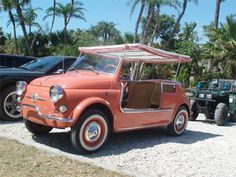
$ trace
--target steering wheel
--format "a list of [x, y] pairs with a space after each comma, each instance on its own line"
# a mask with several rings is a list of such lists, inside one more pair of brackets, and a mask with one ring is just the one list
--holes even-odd
[[103, 71], [108, 73], [112, 73], [116, 70], [116, 66], [114, 65], [109, 64], [107, 65], [103, 68]]

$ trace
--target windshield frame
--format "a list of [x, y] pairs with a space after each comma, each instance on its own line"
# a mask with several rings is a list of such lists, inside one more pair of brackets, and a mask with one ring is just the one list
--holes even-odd
[[[117, 59], [118, 61], [115, 71], [112, 73], [108, 73], [108, 72], [93, 70], [99, 74], [114, 75], [118, 72], [119, 69], [123, 59], [123, 57], [115, 57], [107, 56], [100, 54], [92, 54], [80, 53], [80, 54], [73, 64], [72, 64], [66, 72], [68, 72], [72, 70], [72, 69], [76, 69], [76, 68], [73, 67], [78, 63], [78, 61], [79, 59], [84, 56], [97, 56], [110, 59], [115, 59], [113, 60]], [[89, 71], [91, 70], [82, 69], [78, 69], [77, 67], [77, 72], [78, 71]]]

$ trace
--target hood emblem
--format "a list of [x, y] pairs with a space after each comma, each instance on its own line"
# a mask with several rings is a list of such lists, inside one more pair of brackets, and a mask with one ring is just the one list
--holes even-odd
[[34, 103], [38, 101], [38, 100], [43, 101], [48, 101], [46, 99], [42, 98], [40, 98], [38, 93], [34, 93], [29, 96], [26, 97], [30, 99], [34, 102]]

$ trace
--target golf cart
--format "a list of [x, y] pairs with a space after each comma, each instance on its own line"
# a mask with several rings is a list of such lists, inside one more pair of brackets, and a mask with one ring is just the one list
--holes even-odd
[[[215, 123], [220, 126], [224, 125], [225, 121], [227, 120], [228, 114], [228, 113], [232, 114], [231, 118], [232, 117], [236, 109], [236, 94], [234, 95], [236, 92], [236, 82], [232, 80], [220, 79], [216, 79], [209, 82], [208, 88], [203, 88], [202, 86], [203, 84], [198, 83], [196, 89], [193, 90], [194, 96], [190, 97], [191, 113], [190, 120], [194, 121], [195, 120], [197, 119], [199, 113], [203, 113], [205, 115], [206, 119], [214, 119]], [[234, 102], [235, 99], [235, 104]]]

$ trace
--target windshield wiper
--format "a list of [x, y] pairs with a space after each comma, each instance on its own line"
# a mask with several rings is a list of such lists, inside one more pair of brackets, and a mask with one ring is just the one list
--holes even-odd
[[20, 69], [24, 69], [29, 71], [33, 71], [31, 69], [23, 67], [17, 67]]
[[71, 71], [75, 70], [77, 73], [79, 69], [77, 68], [72, 68], [66, 71]]

